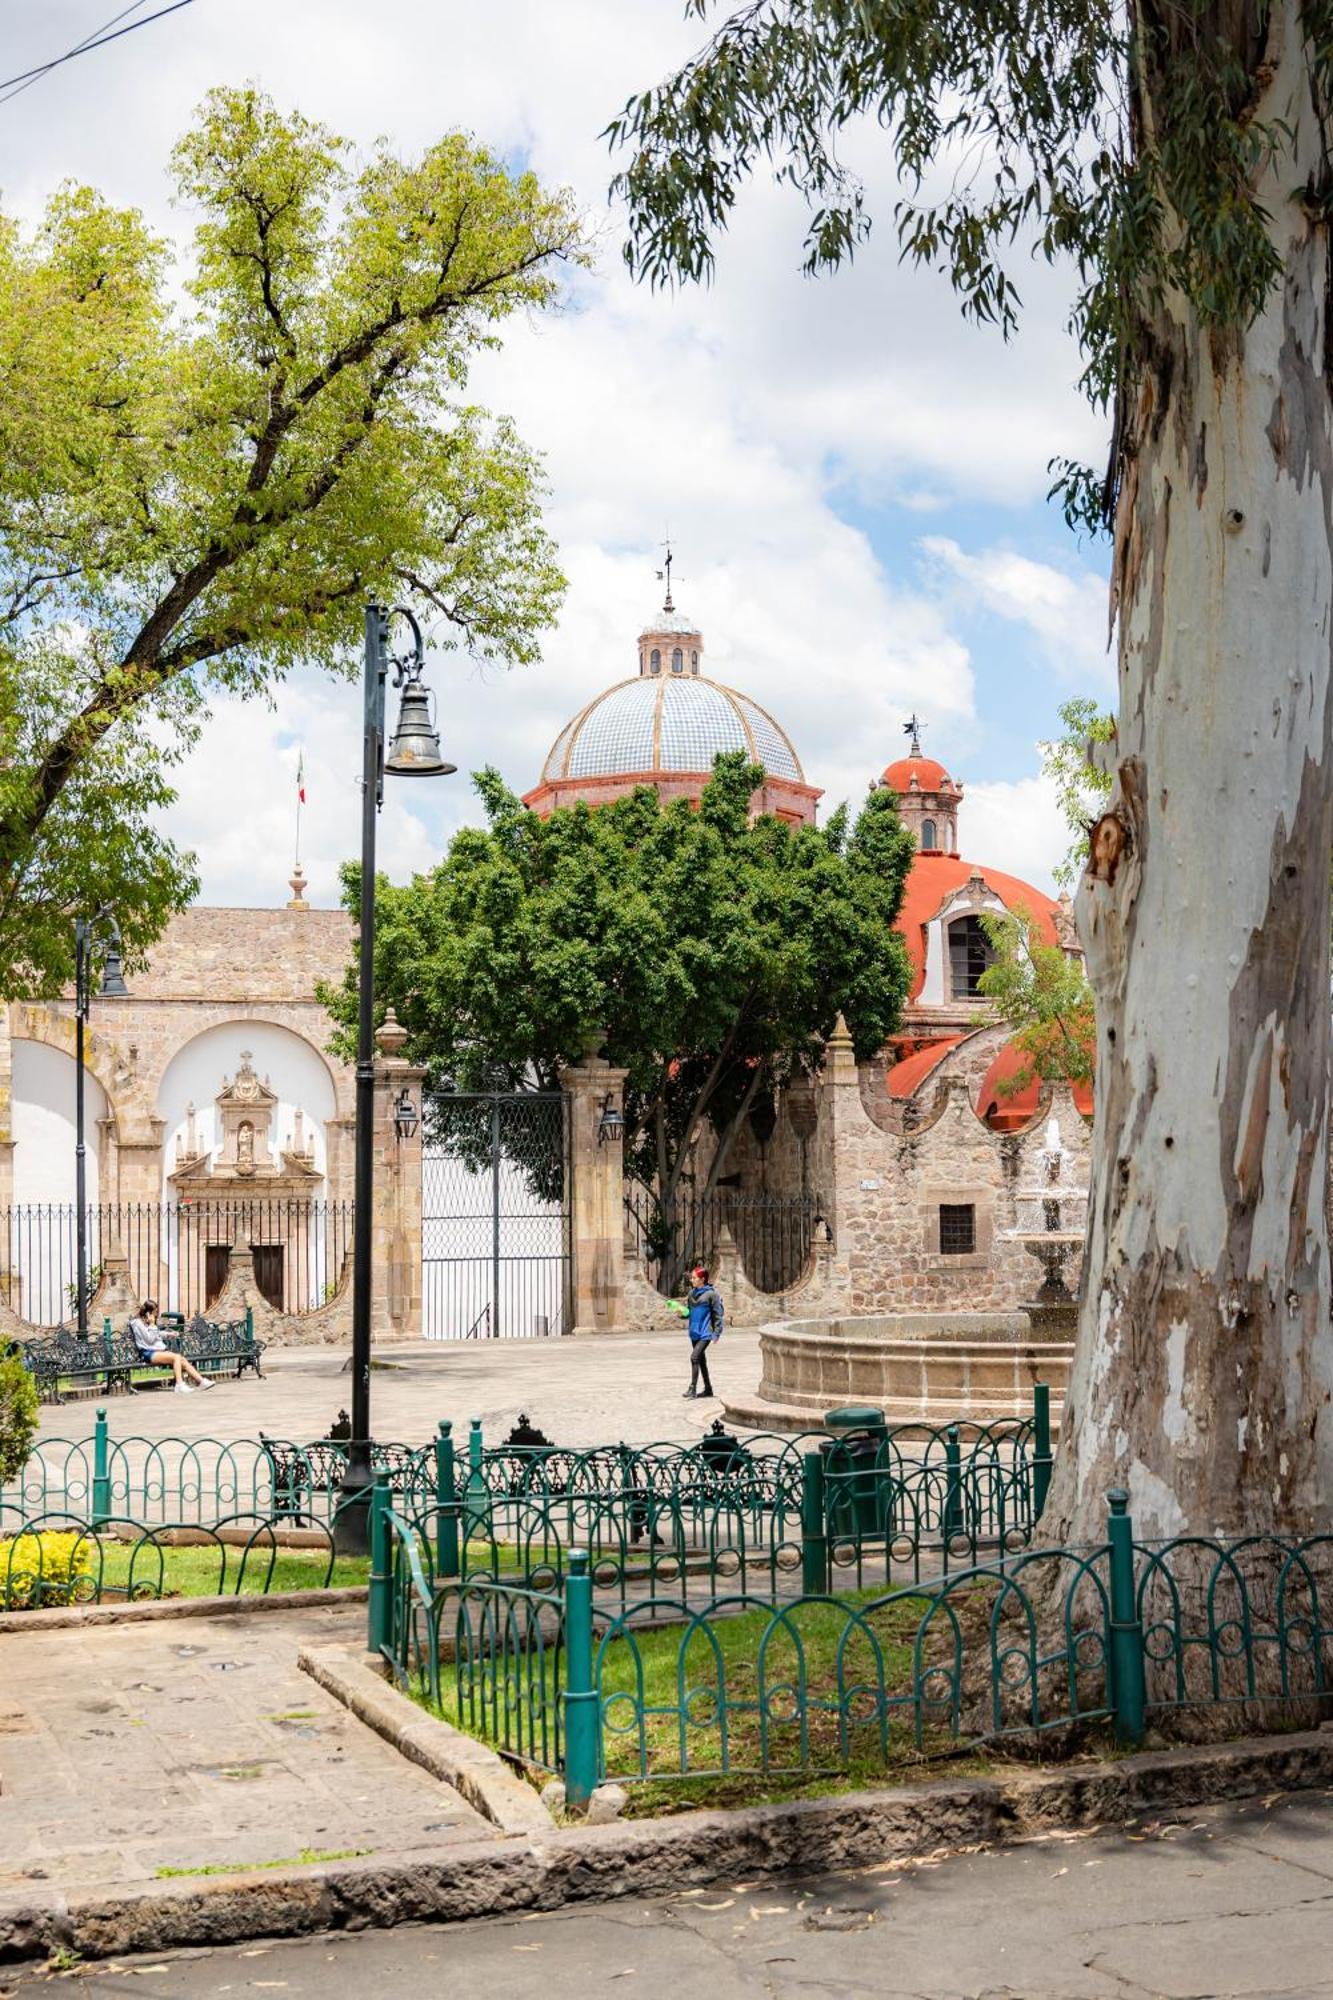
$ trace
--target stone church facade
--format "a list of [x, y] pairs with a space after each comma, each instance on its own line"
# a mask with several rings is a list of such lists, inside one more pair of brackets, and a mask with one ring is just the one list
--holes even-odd
[[[191, 908], [173, 917], [146, 967], [129, 977], [127, 998], [94, 997], [85, 1037], [93, 1323], [126, 1312], [138, 1294], [151, 1291], [176, 1308], [224, 1317], [249, 1304], [267, 1338], [338, 1340], [348, 1331], [355, 1115], [353, 1070], [327, 1050], [332, 1025], [314, 994], [318, 981], [340, 981], [353, 950], [354, 926], [346, 912], [308, 906], [299, 872], [285, 909]], [[14, 1002], [0, 1010], [0, 1327], [50, 1324], [73, 1315], [69, 1277], [73, 1195], [75, 1026], [72, 999], [48, 1003]], [[391, 1025], [381, 1047], [377, 1086], [376, 1332], [414, 1335], [420, 1322], [420, 1134], [399, 1138], [392, 1117], [393, 1098], [420, 1075], [402, 1062]]]

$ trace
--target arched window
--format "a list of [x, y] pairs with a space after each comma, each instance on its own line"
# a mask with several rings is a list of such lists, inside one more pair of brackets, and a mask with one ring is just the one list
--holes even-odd
[[659, 649], [654, 648], [651, 653], [650, 658], [650, 672], [654, 675], [660, 674], [661, 669], [661, 654]]
[[923, 851], [934, 851], [937, 846], [936, 824], [932, 819], [926, 818], [922, 824], [920, 846]]
[[994, 961], [995, 955], [988, 941], [980, 918], [974, 914], [953, 920], [948, 926], [951, 997], [955, 999], [978, 997], [981, 977]]
[[691, 655], [691, 665], [692, 671], [697, 673], [699, 664], [699, 656], [697, 650], [692, 650]]
[[672, 673], [682, 673], [684, 664], [683, 650], [678, 647], [673, 650], [671, 664]]

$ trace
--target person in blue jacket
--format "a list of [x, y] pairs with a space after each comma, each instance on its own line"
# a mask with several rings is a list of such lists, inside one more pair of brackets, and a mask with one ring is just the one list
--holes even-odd
[[708, 1366], [708, 1351], [710, 1344], [721, 1337], [724, 1324], [724, 1310], [720, 1292], [711, 1284], [708, 1268], [699, 1262], [691, 1272], [691, 1285], [686, 1298], [691, 1357], [691, 1379], [685, 1397], [712, 1398], [713, 1392]]

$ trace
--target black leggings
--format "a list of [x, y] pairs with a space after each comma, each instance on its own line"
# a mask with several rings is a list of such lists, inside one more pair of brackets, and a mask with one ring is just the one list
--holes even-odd
[[701, 1375], [704, 1393], [709, 1395], [713, 1394], [707, 1358], [710, 1341], [703, 1338], [691, 1341], [691, 1389], [697, 1392]]

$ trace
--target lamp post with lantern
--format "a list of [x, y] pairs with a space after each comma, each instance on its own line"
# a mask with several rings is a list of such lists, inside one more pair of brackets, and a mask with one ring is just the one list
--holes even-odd
[[[372, 1475], [370, 1396], [372, 1212], [373, 1203], [375, 858], [377, 817], [383, 801], [383, 776], [421, 777], [449, 775], [458, 768], [444, 759], [424, 677], [424, 640], [416, 617], [407, 607], [388, 609], [373, 603], [366, 607], [361, 868], [360, 879], [358, 1027], [356, 1075], [351, 1429], [334, 1537], [339, 1553], [365, 1553], [368, 1543], [368, 1506]], [[394, 688], [402, 690], [397, 726], [386, 753], [384, 741], [386, 686], [391, 666]], [[415, 1128], [416, 1115], [405, 1090], [394, 1105], [395, 1128], [400, 1136]], [[400, 655], [389, 654], [391, 620], [404, 619], [411, 633], [411, 649]]]

